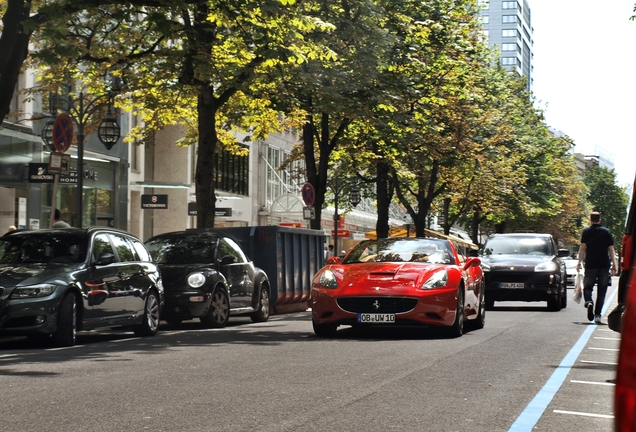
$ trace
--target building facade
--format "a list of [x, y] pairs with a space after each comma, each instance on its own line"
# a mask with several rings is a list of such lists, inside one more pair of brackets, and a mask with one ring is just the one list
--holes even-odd
[[500, 61], [502, 66], [527, 78], [528, 84], [528, 90], [532, 90], [533, 78], [533, 30], [531, 20], [531, 10], [527, 0], [506, 1], [500, 0], [481, 0], [481, 20], [484, 28], [483, 32], [487, 39], [490, 47], [498, 50], [500, 54]]

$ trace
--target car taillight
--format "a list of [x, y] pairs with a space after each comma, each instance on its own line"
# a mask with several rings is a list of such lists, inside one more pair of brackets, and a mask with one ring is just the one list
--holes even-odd
[[632, 265], [630, 272], [630, 277], [628, 288], [626, 306], [624, 314], [624, 319], [621, 331], [621, 339], [615, 393], [614, 411], [615, 415], [615, 432], [629, 432], [636, 431], [636, 266]]

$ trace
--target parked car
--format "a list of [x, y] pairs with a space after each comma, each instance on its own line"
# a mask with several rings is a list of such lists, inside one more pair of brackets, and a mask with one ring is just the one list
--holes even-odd
[[565, 258], [562, 260], [565, 266], [566, 274], [566, 286], [574, 286], [575, 279], [577, 272], [576, 268], [578, 261], [576, 258]]
[[75, 344], [77, 331], [106, 327], [131, 327], [138, 336], [151, 336], [157, 333], [163, 299], [163, 289], [158, 268], [151, 260], [150, 255], [141, 241], [125, 231], [103, 227], [94, 227], [86, 229], [59, 229], [9, 232], [0, 238], [0, 335], [23, 335], [45, 339], [51, 337], [56, 344], [62, 346], [71, 346]]
[[550, 310], [557, 311], [567, 306], [566, 275], [566, 269], [561, 259], [570, 255], [566, 249], [559, 250], [551, 234], [527, 233], [494, 234], [486, 241], [480, 254], [486, 282], [486, 306], [491, 309], [496, 301], [547, 301], [547, 305]]
[[248, 314], [253, 322], [263, 322], [268, 320], [270, 312], [270, 284], [266, 273], [261, 269], [254, 266], [236, 240], [220, 232], [213, 230], [192, 230], [165, 233], [146, 240], [146, 246], [161, 271], [165, 293], [165, 306], [162, 317], [170, 324], [175, 325], [187, 320], [198, 318], [207, 326], [217, 328], [226, 326], [230, 315]]
[[477, 328], [483, 328], [485, 321], [484, 282], [479, 257], [470, 257], [461, 263], [455, 248], [448, 240], [425, 238], [386, 238], [361, 242], [341, 260], [336, 258], [317, 272], [312, 282], [312, 322], [316, 336], [326, 337], [335, 335], [339, 325], [347, 325], [363, 327], [376, 326], [400, 327], [405, 326], [423, 326], [444, 328], [451, 337], [460, 337], [463, 333], [466, 320]]

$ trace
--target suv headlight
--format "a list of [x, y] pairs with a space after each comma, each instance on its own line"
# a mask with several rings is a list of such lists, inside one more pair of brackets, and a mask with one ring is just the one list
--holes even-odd
[[422, 286], [421, 289], [426, 290], [444, 287], [448, 281], [448, 274], [446, 270], [440, 270], [432, 275]]
[[485, 272], [489, 272], [491, 270], [491, 266], [483, 261], [481, 263], [482, 271]]
[[556, 271], [557, 269], [557, 265], [552, 261], [546, 261], [535, 266], [534, 271], [537, 272], [549, 272]]
[[199, 288], [204, 285], [206, 279], [204, 275], [200, 273], [192, 273], [194, 274], [189, 275], [187, 279], [187, 282], [190, 287], [195, 288]]
[[56, 288], [56, 285], [48, 284], [40, 284], [36, 285], [22, 287], [17, 287], [11, 295], [11, 298], [23, 299], [30, 298], [34, 298], [45, 297], [53, 294]]

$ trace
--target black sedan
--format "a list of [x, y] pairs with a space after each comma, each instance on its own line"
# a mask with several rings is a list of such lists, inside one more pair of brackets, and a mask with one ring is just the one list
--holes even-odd
[[59, 346], [71, 346], [76, 343], [76, 331], [107, 327], [131, 327], [138, 336], [153, 336], [158, 329], [163, 298], [163, 289], [158, 268], [151, 261], [151, 257], [141, 241], [125, 231], [102, 227], [95, 227], [86, 229], [60, 229], [29, 231], [13, 231], [0, 237], [0, 335], [24, 335], [41, 339], [51, 339]]
[[556, 243], [550, 234], [529, 233], [511, 233], [507, 234], [495, 234], [487, 240], [481, 252], [482, 263], [486, 284], [486, 306], [491, 309], [496, 301], [546, 301], [549, 309], [555, 311], [565, 308], [567, 304], [566, 277], [566, 269], [561, 259], [569, 255], [568, 250], [559, 250]]
[[263, 322], [268, 320], [270, 312], [270, 286], [268, 278], [264, 271], [253, 264], [235, 240], [214, 230], [188, 230], [163, 234], [150, 238], [145, 244], [161, 271], [166, 298], [163, 319], [170, 324], [178, 324], [185, 320], [198, 318], [209, 327], [224, 327], [227, 323], [230, 315], [248, 314], [253, 322]]

